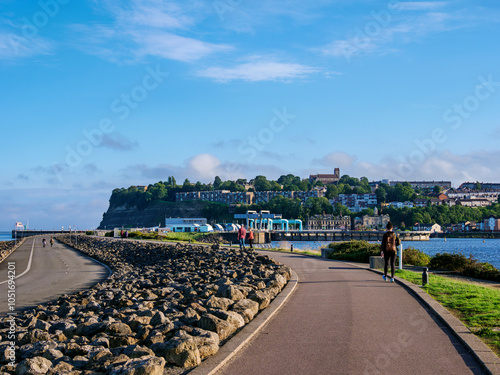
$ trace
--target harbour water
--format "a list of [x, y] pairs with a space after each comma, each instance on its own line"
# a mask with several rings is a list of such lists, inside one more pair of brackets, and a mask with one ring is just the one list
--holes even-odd
[[12, 237], [12, 232], [0, 231], [0, 241], [9, 241], [13, 240]]
[[[488, 262], [500, 270], [500, 239], [458, 239], [448, 238], [447, 240], [435, 238], [432, 238], [428, 241], [403, 241], [403, 249], [413, 247], [422, 251], [427, 254], [432, 256], [438, 253], [461, 253], [467, 256], [471, 255], [481, 262]], [[322, 247], [327, 246], [331, 242], [317, 241], [304, 241], [282, 242], [275, 241], [270, 244], [270, 247], [279, 248], [290, 248], [291, 243], [296, 250], [318, 250]]]

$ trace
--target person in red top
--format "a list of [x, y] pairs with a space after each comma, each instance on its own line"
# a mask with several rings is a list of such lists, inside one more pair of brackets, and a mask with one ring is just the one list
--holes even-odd
[[241, 225], [241, 226], [238, 231], [238, 237], [240, 248], [240, 250], [245, 248], [245, 244], [246, 230], [244, 226], [245, 225]]
[[249, 228], [248, 234], [248, 238], [249, 246], [252, 250], [253, 248], [253, 246], [254, 234], [251, 228]]

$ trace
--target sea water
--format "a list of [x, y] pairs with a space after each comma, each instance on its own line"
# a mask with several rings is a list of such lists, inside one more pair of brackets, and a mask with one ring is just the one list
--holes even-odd
[[6, 232], [2, 231], [4, 232], [0, 232], [0, 241], [9, 241], [13, 240], [12, 236], [12, 232]]
[[[431, 256], [441, 253], [461, 253], [468, 257], [471, 255], [480, 262], [488, 262], [500, 270], [500, 239], [462, 239], [448, 238], [447, 240], [440, 238], [432, 238], [428, 241], [403, 241], [403, 249], [411, 247], [418, 249]], [[276, 248], [289, 248], [293, 244], [294, 249], [301, 250], [318, 250], [322, 247], [328, 246], [332, 242], [316, 241], [273, 241], [269, 246]]]

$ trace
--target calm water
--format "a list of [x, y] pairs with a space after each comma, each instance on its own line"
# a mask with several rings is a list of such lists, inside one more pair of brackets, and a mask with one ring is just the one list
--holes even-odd
[[[483, 239], [447, 239], [445, 242], [444, 239], [431, 239], [428, 241], [403, 241], [403, 248], [413, 247], [419, 249], [425, 253], [432, 256], [438, 253], [450, 253], [459, 252], [467, 256], [472, 255], [481, 262], [488, 262], [500, 269], [500, 239], [485, 239], [483, 243]], [[295, 249], [314, 250], [328, 245], [331, 242], [315, 241], [304, 241], [282, 242], [275, 241], [270, 245], [273, 247], [289, 248], [292, 243]]]
[[12, 237], [12, 233], [10, 232], [0, 232], [0, 241], [9, 241], [13, 240]]

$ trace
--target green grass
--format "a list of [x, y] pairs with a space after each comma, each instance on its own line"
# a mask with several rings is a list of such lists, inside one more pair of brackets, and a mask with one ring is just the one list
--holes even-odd
[[[467, 326], [488, 345], [498, 355], [500, 355], [500, 289], [482, 286], [454, 280], [441, 276], [429, 274], [429, 284], [423, 288], [431, 296], [444, 306]], [[414, 272], [403, 270], [397, 270], [396, 275], [412, 283], [421, 285], [421, 274]]]
[[317, 256], [321, 257], [321, 252], [306, 250], [295, 250], [291, 253], [290, 248], [261, 248], [254, 246], [255, 250], [260, 250], [276, 252], [283, 252], [288, 253], [299, 254]]

